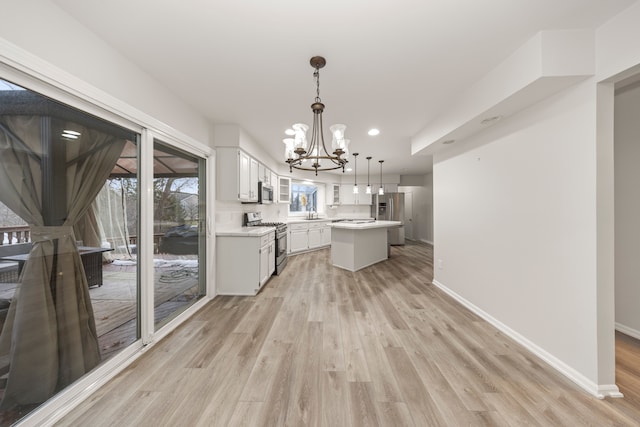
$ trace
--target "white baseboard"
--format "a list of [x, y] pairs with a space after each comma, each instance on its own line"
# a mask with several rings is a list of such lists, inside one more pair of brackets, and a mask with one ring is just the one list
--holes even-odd
[[420, 239], [421, 242], [428, 244], [433, 246], [433, 242], [425, 239]]
[[616, 384], [605, 384], [601, 385], [597, 384], [564, 362], [540, 347], [509, 327], [482, 310], [435, 279], [432, 283], [471, 311], [479, 316], [530, 351], [566, 377], [591, 394], [599, 399], [607, 397], [623, 397]]
[[640, 339], [640, 331], [616, 322], [615, 325], [615, 329], [620, 332], [631, 337], [636, 339]]

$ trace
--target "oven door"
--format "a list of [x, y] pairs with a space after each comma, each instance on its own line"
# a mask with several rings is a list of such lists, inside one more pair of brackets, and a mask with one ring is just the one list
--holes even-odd
[[276, 235], [276, 264], [279, 264], [283, 258], [286, 258], [287, 254], [287, 234], [286, 230], [283, 232], [281, 232]]

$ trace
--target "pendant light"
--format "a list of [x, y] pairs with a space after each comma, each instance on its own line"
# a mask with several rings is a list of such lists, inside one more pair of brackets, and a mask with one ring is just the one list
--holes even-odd
[[383, 160], [379, 160], [380, 166], [380, 185], [378, 193], [380, 195], [384, 195], [384, 191], [382, 181], [382, 163], [385, 161]]
[[358, 153], [353, 153], [354, 161], [354, 183], [353, 194], [358, 194], [357, 177], [357, 156], [360, 154]]
[[367, 181], [366, 194], [371, 194], [370, 175], [370, 160], [373, 158], [370, 156], [367, 157], [368, 163]]

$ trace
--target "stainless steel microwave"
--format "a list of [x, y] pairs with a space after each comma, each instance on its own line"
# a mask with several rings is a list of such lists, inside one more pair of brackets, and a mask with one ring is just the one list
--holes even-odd
[[258, 181], [258, 203], [264, 204], [268, 204], [273, 203], [273, 188], [268, 184]]

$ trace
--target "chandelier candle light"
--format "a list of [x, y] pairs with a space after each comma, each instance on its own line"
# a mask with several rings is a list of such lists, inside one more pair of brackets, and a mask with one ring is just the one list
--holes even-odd
[[[319, 84], [319, 69], [326, 65], [326, 59], [320, 56], [313, 56], [310, 61], [311, 66], [315, 69], [313, 75], [316, 81], [316, 96], [311, 108], [313, 112], [313, 119], [311, 139], [309, 144], [305, 135], [309, 127], [305, 124], [298, 123], [292, 126], [292, 130], [287, 134], [293, 134], [294, 138], [285, 138], [283, 141], [285, 145], [285, 158], [290, 167], [290, 173], [294, 167], [301, 170], [314, 171], [317, 176], [318, 171], [327, 171], [342, 168], [343, 172], [347, 162], [349, 140], [344, 138], [345, 124], [335, 124], [329, 128], [333, 135], [332, 144], [332, 154], [330, 154], [325, 145], [322, 126], [322, 115], [325, 105], [321, 102]], [[308, 160], [312, 161], [311, 165], [304, 164]]]

